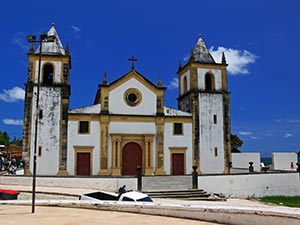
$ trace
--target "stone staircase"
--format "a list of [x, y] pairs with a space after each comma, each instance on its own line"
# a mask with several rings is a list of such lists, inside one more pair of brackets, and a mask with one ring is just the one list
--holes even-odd
[[144, 193], [148, 194], [150, 197], [155, 198], [164, 198], [181, 199], [188, 200], [201, 201], [199, 200], [206, 201], [226, 201], [226, 198], [223, 196], [207, 193], [206, 191], [199, 189], [188, 189], [184, 190], [166, 190], [154, 191], [148, 190], [150, 191], [144, 191]]
[[179, 190], [186, 189], [192, 189], [192, 176], [186, 175], [188, 176], [146, 176], [142, 178], [142, 187], [143, 191], [148, 190], [176, 190], [181, 189]]
[[142, 184], [142, 191], [147, 194], [153, 198], [171, 198], [175, 199], [196, 200], [219, 201], [226, 201], [225, 197], [219, 194], [212, 194], [205, 191], [201, 189], [192, 189], [192, 176], [155, 176], [151, 177], [147, 176], [143, 177]]

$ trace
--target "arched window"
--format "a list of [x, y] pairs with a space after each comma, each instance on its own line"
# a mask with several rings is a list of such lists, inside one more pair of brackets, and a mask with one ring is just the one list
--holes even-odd
[[54, 70], [53, 65], [49, 64], [46, 64], [43, 69], [43, 83], [46, 84], [53, 84], [53, 80]]
[[187, 78], [185, 75], [183, 82], [183, 93], [186, 93], [187, 91]]
[[214, 75], [213, 75], [209, 73], [208, 72], [205, 76], [205, 90], [208, 91], [214, 91], [215, 89], [215, 82]]

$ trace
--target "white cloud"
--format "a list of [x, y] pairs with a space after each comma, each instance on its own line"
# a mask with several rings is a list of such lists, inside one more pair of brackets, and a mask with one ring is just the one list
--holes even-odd
[[288, 119], [287, 121], [290, 123], [300, 123], [300, 119]]
[[183, 58], [183, 61], [186, 62], [189, 60], [190, 56], [190, 54], [186, 54]]
[[23, 120], [19, 120], [9, 119], [3, 119], [3, 123], [7, 125], [16, 125], [23, 126]]
[[169, 90], [173, 89], [178, 88], [178, 79], [177, 78], [173, 78], [171, 82], [167, 85], [167, 87]]
[[251, 136], [251, 139], [255, 140], [259, 139], [259, 137], [253, 136]]
[[73, 25], [73, 26], [70, 27], [76, 32], [80, 32], [82, 30], [78, 27]]
[[12, 38], [13, 43], [20, 47], [24, 52], [27, 52], [29, 49], [29, 45], [26, 40], [26, 35], [24, 33], [20, 32], [18, 33], [16, 33], [13, 39]]
[[222, 55], [223, 51], [224, 52], [226, 59], [227, 63], [229, 64], [227, 68], [229, 73], [233, 75], [244, 74], [248, 74], [249, 72], [248, 68], [247, 67], [249, 64], [254, 63], [257, 57], [256, 55], [246, 50], [240, 50], [229, 48], [227, 48], [220, 46], [216, 49], [212, 46], [209, 50], [216, 62], [221, 61]]
[[287, 138], [295, 136], [291, 133], [288, 132], [284, 134], [284, 138]]
[[240, 135], [247, 136], [251, 136], [252, 134], [252, 132], [244, 131], [240, 131], [238, 132]]
[[80, 39], [80, 35], [79, 35], [81, 31], [81, 30], [78, 26], [72, 25], [71, 28], [73, 31], [76, 39]]
[[0, 93], [0, 100], [7, 102], [15, 102], [19, 100], [24, 100], [25, 96], [25, 90], [19, 87], [15, 87], [9, 90], [3, 90], [3, 93]]

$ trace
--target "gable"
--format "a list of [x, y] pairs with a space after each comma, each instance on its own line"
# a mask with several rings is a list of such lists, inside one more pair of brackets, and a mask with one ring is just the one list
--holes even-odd
[[154, 92], [156, 92], [157, 88], [155, 84], [154, 84], [141, 74], [135, 70], [131, 70], [131, 71], [118, 79], [110, 84], [109, 85], [109, 91], [111, 91], [124, 83], [125, 83], [129, 80], [133, 78], [137, 80], [145, 86], [150, 89]]
[[112, 88], [109, 88], [109, 92], [108, 96], [109, 102], [109, 114], [119, 114], [140, 115], [156, 115], [156, 105], [157, 95], [154, 89], [150, 87], [152, 86], [142, 80], [137, 76], [128, 76], [127, 79], [124, 79]]
[[158, 87], [150, 81], [137, 71], [133, 69], [131, 71], [110, 84], [107, 83], [106, 76], [102, 84], [98, 85], [98, 89], [94, 103], [95, 104], [101, 104], [101, 113], [110, 114], [146, 115], [150, 115], [163, 114], [164, 98], [164, 93], [166, 88], [161, 86], [161, 82], [158, 82]]

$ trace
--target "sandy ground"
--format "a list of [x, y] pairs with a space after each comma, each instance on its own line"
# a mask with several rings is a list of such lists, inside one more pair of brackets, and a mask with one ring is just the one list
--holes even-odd
[[7, 225], [56, 225], [80, 225], [84, 224], [89, 225], [99, 225], [103, 224], [116, 225], [151, 225], [155, 224], [160, 225], [187, 225], [185, 224], [194, 225], [215, 225], [215, 223], [206, 222], [166, 217], [145, 215], [126, 213], [96, 210], [70, 208], [52, 207], [36, 207], [34, 215], [31, 212], [31, 206], [0, 205], [0, 224]]

